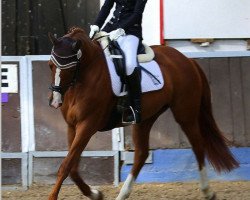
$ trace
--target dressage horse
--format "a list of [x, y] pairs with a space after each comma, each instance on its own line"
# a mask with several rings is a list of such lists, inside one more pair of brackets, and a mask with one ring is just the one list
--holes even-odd
[[[198, 167], [200, 174], [200, 186], [205, 199], [214, 200], [216, 196], [209, 186], [205, 165], [205, 156], [217, 172], [230, 171], [239, 166], [238, 162], [235, 160], [227, 146], [227, 140], [222, 134], [215, 122], [212, 112], [210, 88], [207, 80], [203, 72], [197, 63], [193, 60], [188, 58], [173, 48], [166, 46], [152, 46], [155, 56], [154, 60], [158, 63], [162, 72], [164, 80], [164, 87], [157, 91], [142, 93], [142, 119], [141, 123], [133, 125], [133, 140], [135, 147], [134, 165], [119, 194], [116, 200], [123, 200], [129, 197], [134, 182], [148, 156], [149, 148], [149, 136], [151, 128], [158, 117], [165, 111], [170, 108], [176, 120], [186, 135], [191, 144], [198, 163]], [[93, 200], [102, 200], [103, 196], [101, 192], [92, 188], [85, 183], [78, 173], [78, 168], [80, 157], [83, 151], [90, 139], [97, 131], [102, 130], [106, 127], [110, 117], [117, 102], [117, 97], [113, 94], [111, 85], [110, 76], [108, 71], [104, 53], [98, 42], [91, 40], [88, 36], [85, 31], [79, 28], [72, 28], [66, 35], [58, 39], [51, 34], [48, 35], [53, 44], [52, 54], [49, 63], [52, 75], [52, 92], [50, 98], [50, 105], [56, 108], [60, 107], [64, 118], [68, 126], [68, 146], [69, 150], [68, 154], [62, 163], [59, 169], [55, 185], [49, 196], [49, 200], [56, 200], [63, 182], [69, 175], [84, 195]]]

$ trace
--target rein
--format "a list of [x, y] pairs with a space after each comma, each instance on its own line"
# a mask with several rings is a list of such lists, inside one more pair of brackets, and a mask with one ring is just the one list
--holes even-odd
[[92, 39], [92, 41], [99, 41], [97, 40], [101, 39], [105, 37], [109, 37], [109, 35], [107, 34], [105, 35], [103, 35], [96, 38]]
[[[107, 35], [103, 35], [96, 38], [92, 39], [92, 41], [96, 41], [99, 42], [97, 41], [105, 37], [109, 37], [109, 34], [105, 34]], [[106, 47], [103, 48], [103, 52], [104, 51], [109, 47], [110, 47], [110, 40], [109, 43]], [[94, 36], [93, 35], [93, 37], [94, 37]]]

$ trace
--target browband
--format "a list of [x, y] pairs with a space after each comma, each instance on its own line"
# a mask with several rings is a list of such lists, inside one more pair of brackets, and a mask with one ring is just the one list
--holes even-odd
[[62, 69], [66, 69], [76, 66], [78, 62], [82, 55], [82, 51], [79, 49], [77, 53], [72, 55], [66, 56], [60, 56], [55, 53], [54, 49], [53, 47], [51, 54], [51, 60], [58, 68]]

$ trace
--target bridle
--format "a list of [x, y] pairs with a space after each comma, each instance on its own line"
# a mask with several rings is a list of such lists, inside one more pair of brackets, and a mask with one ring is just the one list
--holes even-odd
[[[81, 52], [80, 48], [76, 54], [74, 54], [67, 56], [60, 56], [55, 53], [54, 48], [52, 48], [51, 57], [51, 61], [55, 64], [57, 68], [64, 69], [72, 68], [73, 67], [77, 65], [77, 63], [80, 59], [82, 55], [82, 50]], [[66, 59], [70, 61], [66, 63], [65, 64]]]
[[[61, 56], [56, 53], [53, 46], [51, 53], [51, 57], [50, 59], [57, 68], [57, 69], [64, 70], [76, 67], [72, 81], [68, 84], [62, 87], [63, 86], [58, 86], [53, 83], [52, 82], [49, 88], [52, 92], [57, 92], [61, 94], [63, 96], [66, 91], [67, 91], [69, 87], [73, 86], [76, 84], [80, 69], [80, 63], [82, 56], [82, 52], [80, 48], [77, 52], [77, 53], [65, 56]], [[90, 65], [97, 61], [97, 56], [94, 60], [87, 65]], [[54, 38], [53, 37], [51, 34], [52, 40], [58, 40]], [[98, 57], [104, 54], [102, 53], [98, 55]], [[107, 35], [106, 35], [102, 37], [107, 37]], [[54, 44], [57, 42], [51, 42]], [[106, 49], [108, 47], [107, 45]]]
[[66, 91], [69, 87], [74, 86], [77, 81], [77, 75], [79, 74], [80, 66], [80, 60], [82, 56], [82, 52], [81, 49], [78, 50], [76, 54], [74, 54], [67, 56], [61, 56], [57, 55], [55, 51], [53, 46], [51, 54], [51, 59], [50, 59], [55, 65], [58, 69], [63, 70], [71, 68], [76, 67], [72, 81], [68, 84], [62, 88], [62, 86], [57, 86], [53, 83], [52, 82], [49, 88], [52, 92], [57, 92], [63, 95], [63, 91]]

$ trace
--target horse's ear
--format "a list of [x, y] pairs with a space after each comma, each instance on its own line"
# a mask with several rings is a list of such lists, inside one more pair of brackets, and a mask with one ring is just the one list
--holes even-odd
[[79, 40], [75, 41], [72, 45], [72, 47], [73, 51], [78, 51], [80, 49], [81, 45], [81, 42], [82, 41]]
[[49, 31], [48, 36], [52, 44], [55, 45], [58, 43], [58, 39], [50, 32]]

